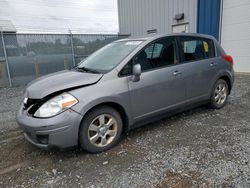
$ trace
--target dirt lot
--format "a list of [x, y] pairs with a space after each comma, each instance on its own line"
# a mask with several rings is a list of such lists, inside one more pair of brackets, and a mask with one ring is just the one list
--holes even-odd
[[56, 151], [46, 152], [36, 148], [25, 141], [15, 122], [15, 112], [21, 100], [22, 88], [0, 89], [0, 187], [93, 187], [174, 187], [178, 188], [183, 187], [250, 187], [250, 75], [238, 75], [231, 95], [227, 105], [222, 110], [212, 110], [202, 107], [156, 122], [135, 130], [124, 136], [115, 148], [107, 152], [95, 155], [88, 154], [80, 150], [61, 152]]

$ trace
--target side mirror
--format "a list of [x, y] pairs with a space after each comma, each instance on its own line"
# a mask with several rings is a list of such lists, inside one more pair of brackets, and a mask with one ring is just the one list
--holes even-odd
[[133, 72], [132, 81], [134, 82], [138, 82], [140, 80], [141, 70], [141, 65], [140, 64], [137, 64], [133, 65]]

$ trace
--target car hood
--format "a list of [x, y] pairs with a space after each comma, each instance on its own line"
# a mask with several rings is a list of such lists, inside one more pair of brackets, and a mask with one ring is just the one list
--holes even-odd
[[104, 74], [95, 74], [91, 73], [79, 72], [72, 70], [64, 70], [66, 71], [62, 71], [44, 76], [37, 79], [28, 84], [28, 85], [26, 89], [26, 95], [28, 98], [37, 99], [41, 99], [53, 93], [61, 91], [65, 91], [67, 90], [85, 86], [97, 83], [101, 78]]

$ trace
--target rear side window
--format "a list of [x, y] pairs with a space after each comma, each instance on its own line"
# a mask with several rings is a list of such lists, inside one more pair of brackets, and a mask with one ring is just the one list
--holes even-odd
[[184, 62], [200, 60], [214, 57], [215, 55], [213, 41], [209, 39], [205, 39], [196, 37], [181, 37], [179, 38], [181, 57], [182, 55], [182, 59]]

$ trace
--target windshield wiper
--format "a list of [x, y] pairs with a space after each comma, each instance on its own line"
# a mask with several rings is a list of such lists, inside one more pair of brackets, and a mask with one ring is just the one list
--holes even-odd
[[84, 67], [75, 67], [75, 69], [78, 69], [76, 70], [87, 72], [100, 74], [100, 72], [96, 70]]

